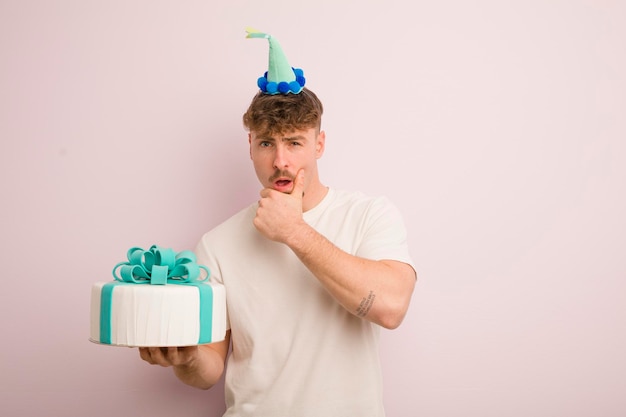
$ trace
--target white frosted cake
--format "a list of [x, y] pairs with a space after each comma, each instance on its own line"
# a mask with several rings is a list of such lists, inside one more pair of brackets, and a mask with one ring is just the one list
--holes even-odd
[[[138, 248], [131, 248], [128, 253], [130, 262], [120, 263], [112, 271], [116, 280], [111, 282], [98, 282], [93, 284], [91, 294], [90, 340], [96, 343], [108, 345], [144, 347], [188, 346], [211, 343], [224, 340], [226, 331], [226, 297], [224, 285], [209, 282], [206, 276], [204, 280], [198, 280], [199, 269], [195, 262], [195, 256], [187, 251], [177, 255], [173, 251], [153, 246], [148, 252]], [[115, 271], [121, 266], [122, 275], [118, 276]], [[182, 279], [174, 274], [181, 272]]]
[[[142, 285], [125, 283], [99, 282], [92, 285], [91, 302], [91, 340], [98, 343], [122, 346], [186, 346], [217, 342], [225, 339], [226, 330], [226, 304], [224, 285], [212, 283], [192, 285]], [[106, 298], [110, 296], [110, 308], [103, 308], [103, 300], [106, 304]], [[110, 290], [110, 295], [105, 295]]]

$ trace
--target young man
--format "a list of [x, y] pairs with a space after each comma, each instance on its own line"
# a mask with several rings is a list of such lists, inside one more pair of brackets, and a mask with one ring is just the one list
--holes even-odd
[[[281, 417], [334, 416], [384, 417], [381, 373], [378, 356], [379, 326], [392, 329], [400, 324], [408, 308], [416, 279], [407, 246], [405, 229], [398, 211], [384, 198], [371, 198], [359, 193], [338, 190], [322, 185], [316, 161], [324, 154], [325, 134], [321, 129], [322, 104], [312, 91], [298, 86], [286, 93], [269, 94], [260, 81], [262, 91], [255, 96], [243, 118], [249, 133], [250, 156], [262, 187], [259, 200], [203, 236], [197, 247], [198, 262], [211, 268], [212, 278], [226, 286], [229, 326], [225, 341], [203, 346], [180, 348], [141, 348], [141, 357], [150, 363], [173, 367], [175, 373], [185, 384], [208, 389], [221, 378], [228, 357], [225, 385], [227, 410], [225, 416]], [[232, 354], [227, 354], [232, 340]]]

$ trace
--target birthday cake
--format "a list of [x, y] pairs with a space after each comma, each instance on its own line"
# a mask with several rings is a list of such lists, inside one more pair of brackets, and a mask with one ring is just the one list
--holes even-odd
[[135, 247], [127, 252], [128, 261], [117, 264], [113, 270], [114, 281], [93, 283], [91, 293], [91, 319], [90, 338], [92, 342], [108, 345], [146, 347], [187, 346], [211, 343], [224, 340], [226, 331], [226, 296], [224, 286], [208, 280], [210, 272], [205, 266], [198, 265], [194, 254], [188, 250], [178, 253], [154, 245], [148, 251]]

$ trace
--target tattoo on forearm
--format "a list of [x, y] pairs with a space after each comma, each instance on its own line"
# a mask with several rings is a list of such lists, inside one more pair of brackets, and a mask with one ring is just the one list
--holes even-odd
[[367, 315], [367, 314], [371, 308], [375, 298], [376, 297], [372, 290], [370, 291], [367, 297], [364, 297], [361, 301], [357, 309], [356, 308], [356, 312], [359, 317], [363, 317]]

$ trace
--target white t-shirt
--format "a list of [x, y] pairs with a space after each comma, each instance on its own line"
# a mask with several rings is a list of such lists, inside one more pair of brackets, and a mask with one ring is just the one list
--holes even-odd
[[[227, 362], [225, 389], [227, 409], [225, 416], [253, 417], [384, 417], [381, 373], [378, 347], [379, 327], [350, 313], [337, 303], [287, 246], [267, 239], [254, 228], [253, 221], [257, 206], [256, 202], [204, 235], [197, 247], [198, 262], [209, 267], [213, 280], [224, 284], [226, 289], [228, 318], [233, 350]], [[400, 214], [386, 198], [369, 198], [362, 194], [329, 189], [325, 198], [314, 208], [304, 213], [304, 220], [341, 249], [357, 256], [370, 259], [392, 259], [412, 264], [406, 241], [406, 231]]]

